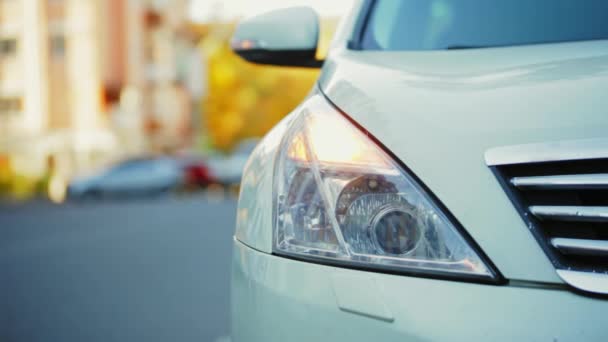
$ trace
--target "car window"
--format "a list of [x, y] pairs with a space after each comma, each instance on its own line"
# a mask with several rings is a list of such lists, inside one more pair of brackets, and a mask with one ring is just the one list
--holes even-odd
[[428, 50], [488, 47], [585, 40], [608, 39], [608, 0], [519, 0], [499, 1], [475, 0], [376, 0], [373, 5], [360, 41], [360, 48], [368, 50]]
[[128, 161], [114, 167], [114, 168], [110, 169], [108, 173], [111, 175], [127, 174], [132, 172], [133, 171], [137, 171], [143, 167], [144, 167], [143, 163], [138, 161]]

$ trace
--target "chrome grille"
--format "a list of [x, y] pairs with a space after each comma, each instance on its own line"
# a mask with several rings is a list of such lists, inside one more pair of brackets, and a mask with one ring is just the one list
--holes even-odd
[[[547, 149], [540, 148], [544, 153], [543, 158], [534, 158], [533, 153], [526, 153], [519, 162], [516, 152], [526, 150], [525, 145], [512, 148], [502, 148], [489, 151], [486, 155], [486, 160], [533, 234], [556, 268], [557, 272], [564, 281], [581, 290], [608, 295], [608, 148], [602, 154], [596, 145], [593, 149], [593, 159], [587, 159], [583, 149], [573, 152], [569, 150], [568, 158], [560, 159], [557, 150], [547, 154]], [[568, 147], [568, 142], [553, 145], [561, 147]], [[530, 145], [528, 151], [535, 151], [535, 145]], [[509, 156], [501, 163], [501, 154]], [[573, 145], [585, 147], [580, 141]]]
[[[596, 168], [588, 162], [578, 161], [576, 162], [559, 162], [536, 164], [502, 165], [496, 167], [497, 173], [510, 192], [512, 198], [523, 215], [525, 220], [530, 222], [534, 228], [535, 235], [558, 269], [571, 269], [588, 272], [608, 272], [608, 202], [608, 189], [607, 185], [608, 173], [595, 173]], [[588, 174], [575, 174], [547, 175], [555, 172], [580, 171], [578, 165], [588, 163], [590, 169]], [[605, 164], [608, 168], [608, 159]]]
[[578, 256], [604, 257], [608, 256], [608, 241], [602, 240], [581, 239], [563, 238], [552, 238], [550, 241], [551, 245], [563, 254]]
[[608, 189], [608, 174], [584, 174], [582, 175], [567, 175], [547, 176], [525, 177], [515, 177], [511, 179], [511, 183], [516, 187], [522, 189], [545, 189], [550, 190], [567, 189], [571, 189], [575, 190], [580, 189]]

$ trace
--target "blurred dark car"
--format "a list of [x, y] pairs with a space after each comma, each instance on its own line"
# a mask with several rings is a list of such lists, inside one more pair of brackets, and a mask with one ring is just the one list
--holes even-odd
[[107, 196], [146, 196], [166, 193], [182, 184], [183, 180], [183, 176], [182, 171], [178, 163], [172, 159], [163, 157], [161, 158], [150, 158], [132, 159], [124, 161], [99, 173], [90, 176], [75, 179], [69, 184], [68, 191], [68, 198], [73, 199], [96, 198]]

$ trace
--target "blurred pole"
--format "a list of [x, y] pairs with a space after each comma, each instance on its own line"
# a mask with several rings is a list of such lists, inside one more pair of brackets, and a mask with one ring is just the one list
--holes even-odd
[[98, 58], [99, 53], [97, 46], [98, 33], [96, 29], [97, 19], [97, 0], [68, 0], [66, 17], [68, 36], [67, 49], [68, 73], [71, 86], [70, 90], [74, 127], [79, 133], [95, 128], [96, 119], [100, 111], [100, 99], [101, 89], [100, 66]]
[[67, 46], [66, 50], [68, 77], [70, 86], [69, 95], [71, 106], [73, 127], [75, 135], [76, 158], [80, 166], [86, 165], [89, 161], [88, 151], [92, 148], [95, 143], [92, 136], [100, 124], [102, 86], [98, 46], [99, 42], [98, 21], [99, 5], [97, 0], [67, 0], [66, 14]]
[[121, 104], [120, 109], [125, 121], [128, 122], [125, 126], [129, 128], [127, 132], [132, 153], [142, 153], [146, 146], [146, 138], [144, 130], [144, 119], [145, 109], [144, 105], [145, 95], [145, 69], [146, 65], [145, 48], [145, 24], [144, 20], [145, 10], [144, 4], [142, 0], [125, 0], [123, 5], [125, 13], [125, 41], [126, 57], [125, 86], [121, 93]]
[[200, 139], [204, 140], [207, 133], [206, 128], [202, 119], [203, 113], [202, 101], [206, 97], [208, 89], [207, 81], [208, 77], [207, 65], [208, 65], [207, 59], [201, 48], [198, 47], [193, 37], [188, 37], [183, 59], [184, 68], [183, 79], [184, 84], [189, 94], [190, 100], [189, 109], [191, 131], [192, 139], [191, 143], [198, 144]]
[[48, 43], [46, 26], [46, 17], [44, 9], [46, 4], [46, 0], [23, 0], [23, 22], [21, 42], [23, 46], [21, 53], [22, 59], [24, 95], [23, 108], [24, 106], [24, 127], [28, 134], [35, 136], [42, 134], [47, 126], [48, 108], [48, 97], [47, 90], [45, 86], [48, 82]]
[[125, 32], [126, 36], [127, 59], [126, 76], [126, 83], [131, 86], [141, 89], [144, 85], [145, 60], [144, 51], [144, 18], [145, 8], [142, 0], [126, 0], [125, 7], [126, 5], [126, 28]]

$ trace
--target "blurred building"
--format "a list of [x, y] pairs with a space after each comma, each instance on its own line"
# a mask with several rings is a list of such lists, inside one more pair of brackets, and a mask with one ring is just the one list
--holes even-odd
[[144, 67], [142, 88], [143, 92], [144, 127], [149, 148], [155, 150], [175, 150], [192, 143], [192, 128], [199, 125], [201, 112], [196, 103], [204, 95], [206, 83], [204, 57], [197, 45], [198, 39], [188, 22], [188, 10], [189, 0], [149, 0], [144, 2], [144, 23], [142, 36], [144, 47], [143, 63]]
[[53, 164], [65, 169], [69, 169], [90, 163], [96, 156], [110, 153], [116, 146], [116, 142], [108, 126], [108, 121], [103, 112], [103, 94], [100, 28], [100, 6], [105, 1], [87, 0], [2, 0], [0, 4], [0, 42], [4, 46], [0, 58], [0, 149], [12, 155], [16, 168], [26, 173], [44, 173], [50, 158], [55, 159]]
[[54, 165], [68, 173], [94, 165], [97, 161], [121, 154], [144, 153], [148, 150], [179, 145], [180, 123], [184, 115], [180, 113], [180, 102], [187, 103], [188, 93], [180, 94], [182, 84], [178, 82], [179, 40], [186, 18], [186, 0], [0, 0], [0, 155], [9, 155], [16, 169], [26, 173], [45, 173], [51, 156]]

